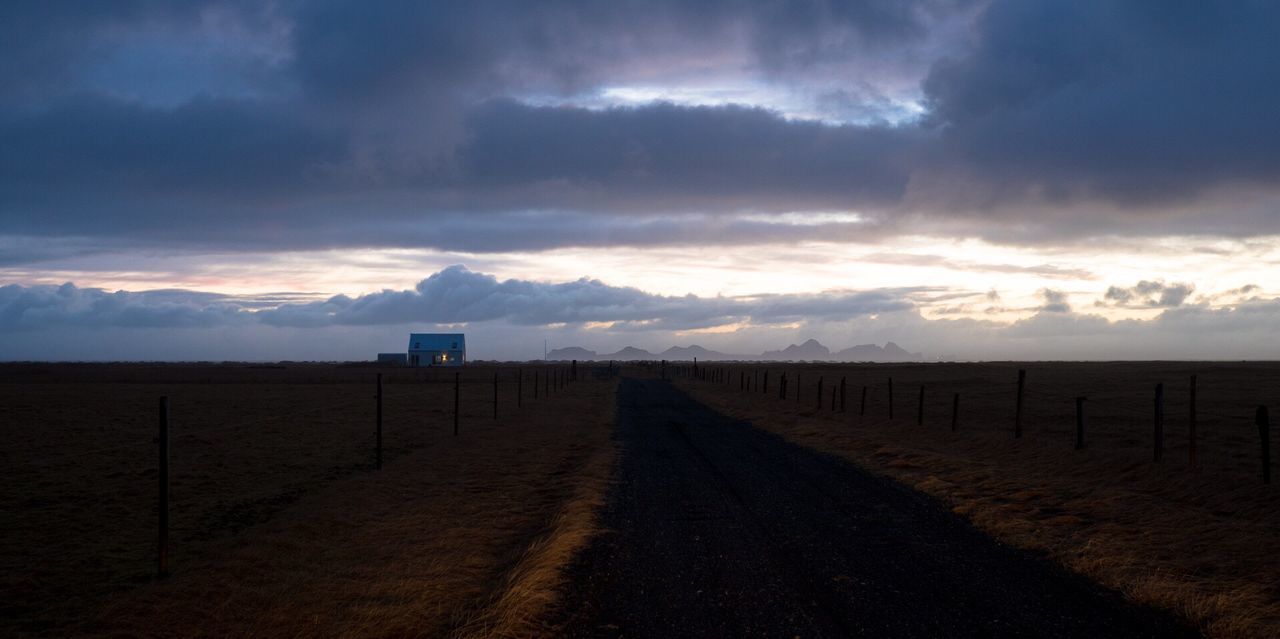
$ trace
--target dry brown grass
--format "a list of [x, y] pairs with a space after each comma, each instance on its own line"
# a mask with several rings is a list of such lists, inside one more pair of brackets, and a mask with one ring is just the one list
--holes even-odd
[[[978, 526], [1004, 542], [1037, 551], [1138, 601], [1172, 610], [1216, 637], [1275, 637], [1280, 632], [1280, 486], [1260, 483], [1258, 437], [1251, 418], [1256, 404], [1280, 405], [1280, 366], [1271, 364], [1139, 363], [770, 366], [770, 394], [739, 392], [737, 371], [766, 367], [733, 367], [728, 385], [678, 380], [694, 396], [725, 413], [747, 419], [794, 442], [838, 455], [937, 497]], [[1187, 472], [1187, 376], [1198, 373], [1201, 470]], [[1161, 464], [1152, 463], [1152, 388], [1157, 381], [1166, 382], [1166, 456]], [[1012, 439], [1016, 368], [1029, 369], [1024, 437]], [[1088, 448], [1074, 451], [1074, 395], [1088, 395]], [[801, 373], [802, 402], [778, 400], [777, 379], [782, 370]], [[846, 414], [832, 414], [829, 393], [842, 376], [848, 379]], [[895, 377], [895, 421], [887, 421], [885, 378]], [[959, 431], [949, 432], [953, 392], [962, 393]], [[926, 384], [925, 425], [915, 426], [919, 384]], [[866, 417], [858, 417], [861, 385], [871, 386]], [[824, 408], [817, 409], [814, 382], [825, 376]]]
[[[269, 369], [228, 366], [66, 366], [0, 366], [0, 455], [14, 474], [0, 497], [5, 524], [0, 527], [0, 590], [5, 607], [0, 635], [29, 635], [274, 636], [456, 636], [538, 634], [540, 612], [553, 601], [560, 566], [590, 533], [612, 459], [613, 380], [584, 381], [535, 402], [526, 382], [524, 409], [515, 411], [514, 387], [505, 368], [498, 422], [492, 419], [492, 369], [470, 366], [464, 374], [462, 434], [452, 437], [452, 372], [434, 382], [419, 371], [386, 372], [385, 461], [383, 471], [372, 471], [374, 369], [317, 365]], [[152, 443], [156, 395], [169, 394], [173, 403], [173, 576], [153, 581], [155, 465]]]

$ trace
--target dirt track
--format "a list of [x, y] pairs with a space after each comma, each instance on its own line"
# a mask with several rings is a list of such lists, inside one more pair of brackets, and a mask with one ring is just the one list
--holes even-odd
[[615, 485], [601, 521], [605, 530], [571, 569], [572, 587], [565, 600], [562, 633], [571, 636], [1187, 636], [1196, 634], [1161, 614], [1125, 604], [1119, 597], [1058, 569], [1042, 559], [992, 542], [933, 501], [835, 458], [805, 449], [712, 411], [659, 380], [625, 380], [619, 391], [617, 435], [622, 451]]

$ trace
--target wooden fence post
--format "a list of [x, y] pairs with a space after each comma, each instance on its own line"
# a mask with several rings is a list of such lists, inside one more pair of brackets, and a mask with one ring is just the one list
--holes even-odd
[[1261, 451], [1262, 472], [1263, 482], [1269, 484], [1271, 479], [1270, 464], [1269, 419], [1267, 406], [1258, 406], [1255, 418], [1259, 431]]
[[382, 442], [383, 420], [383, 386], [382, 373], [377, 373], [376, 396], [376, 460], [375, 465], [379, 471], [382, 467]]
[[1164, 413], [1163, 400], [1164, 390], [1163, 383], [1158, 383], [1155, 388], [1153, 423], [1153, 461], [1158, 463], [1162, 461], [1163, 451], [1164, 429]]
[[577, 361], [575, 358], [571, 363], [571, 374], [570, 381], [577, 381]]
[[168, 396], [160, 396], [159, 401], [159, 425], [157, 441], [158, 447], [158, 536], [157, 573], [159, 577], [167, 577], [169, 570], [169, 546], [168, 542], [169, 532], [169, 444], [168, 427], [169, 407]]
[[1193, 471], [1197, 470], [1197, 415], [1196, 396], [1197, 376], [1193, 373], [1190, 377], [1189, 398], [1188, 469]]
[[785, 400], [786, 398], [786, 394], [787, 376], [785, 370], [781, 375], [779, 381], [779, 393], [780, 399]]
[[889, 419], [892, 420], [894, 416], [893, 405], [893, 382], [892, 377], [888, 377], [888, 407]]
[[865, 415], [866, 402], [867, 394], [867, 386], [863, 384], [861, 392], [860, 410], [859, 415], [861, 417]]
[[917, 420], [917, 425], [922, 427], [923, 421], [924, 400], [925, 392], [925, 387], [922, 383], [919, 392]]
[[1076, 398], [1076, 439], [1075, 450], [1082, 450], [1085, 446], [1085, 419], [1084, 408], [1086, 397], [1080, 396]]
[[453, 421], [454, 431], [454, 435], [457, 436], [459, 431], [459, 423], [460, 373], [455, 371], [455, 383], [454, 406], [454, 417]]
[[763, 374], [762, 379], [762, 394], [768, 394], [768, 370], [766, 369]]
[[957, 429], [958, 415], [958, 408], [960, 397], [959, 393], [955, 393], [953, 396], [952, 417], [951, 422], [951, 429], [954, 433]]
[[831, 396], [830, 408], [832, 412], [836, 412], [837, 402], [837, 386], [833, 384]]
[[1015, 438], [1020, 438], [1022, 433], [1023, 395], [1026, 375], [1025, 369], [1018, 369], [1018, 375], [1015, 417]]

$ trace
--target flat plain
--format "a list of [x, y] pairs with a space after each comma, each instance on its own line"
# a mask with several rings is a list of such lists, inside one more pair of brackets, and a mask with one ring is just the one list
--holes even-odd
[[[410, 371], [346, 365], [11, 364], [0, 367], [0, 459], [7, 473], [0, 504], [0, 636], [321, 634], [458, 636], [526, 633], [557, 586], [555, 568], [590, 534], [594, 504], [609, 473], [614, 380], [582, 369], [579, 382], [547, 387], [547, 372], [567, 377], [568, 367], [525, 366], [521, 407], [517, 408], [516, 367], [469, 366], [461, 372], [459, 435], [453, 435], [453, 371]], [[170, 576], [156, 579], [158, 397], [169, 396], [171, 485]], [[376, 374], [384, 376], [383, 470], [375, 470]], [[494, 375], [499, 375], [498, 418], [493, 415]]]

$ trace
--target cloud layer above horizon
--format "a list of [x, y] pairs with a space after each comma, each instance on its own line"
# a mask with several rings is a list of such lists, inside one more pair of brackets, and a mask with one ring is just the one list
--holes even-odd
[[[1225, 354], [1257, 352], [1234, 344], [1265, 329], [1251, 322], [1271, 315], [1280, 259], [1280, 87], [1279, 4], [1018, 0], [737, 0], [620, 2], [479, 0], [473, 2], [314, 0], [283, 2], [121, 0], [113, 2], [14, 0], [0, 9], [0, 360], [55, 347], [75, 331], [200, 333], [173, 352], [180, 358], [244, 334], [246, 353], [282, 331], [340, 336], [333, 352], [360, 354], [386, 327], [471, 325], [524, 343], [540, 332], [610, 345], [630, 337], [784, 342], [822, 335], [834, 342], [901, 341], [939, 355], [990, 346], [988, 357], [1112, 352], [1116, 344], [1146, 358], [1216, 344]], [[1182, 336], [1188, 326], [1221, 337], [1190, 346]]]
[[[1280, 71], [1273, 35], [1280, 8], [1270, 3], [1167, 5], [1108, 2], [867, 0], [852, 2], [465, 3], [231, 2], [6, 3], [0, 11], [0, 230], [12, 236], [97, 238], [106, 245], [140, 243], [223, 248], [424, 247], [493, 251], [612, 244], [753, 243], [767, 236], [828, 237], [833, 229], [768, 217], [797, 212], [849, 212], [847, 233], [959, 232], [1001, 241], [1040, 242], [1069, 235], [1267, 234], [1276, 232], [1280, 90], [1266, 80]], [[682, 215], [722, 217], [720, 232], [686, 239]], [[523, 220], [540, 233], [493, 233]]]

